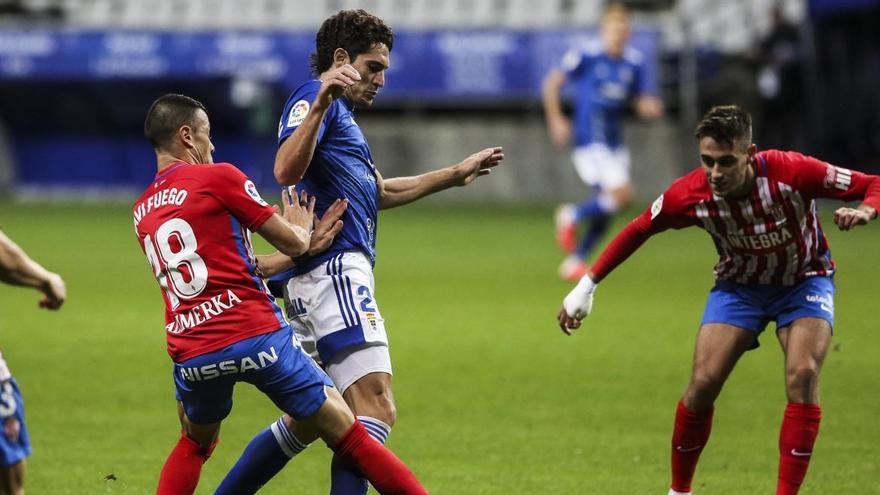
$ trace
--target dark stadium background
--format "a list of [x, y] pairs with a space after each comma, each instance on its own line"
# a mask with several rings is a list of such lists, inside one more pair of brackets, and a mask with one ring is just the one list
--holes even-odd
[[[459, 143], [497, 141], [509, 146], [509, 178], [480, 190], [479, 199], [549, 201], [583, 194], [568, 165], [567, 153], [553, 149], [543, 131], [539, 90], [542, 77], [568, 46], [593, 34], [601, 3], [597, 0], [554, 0], [542, 2], [470, 0], [420, 1], [265, 0], [242, 2], [219, 0], [141, 2], [117, 0], [5, 0], [0, 3], [0, 189], [13, 196], [133, 195], [149, 178], [151, 155], [140, 135], [145, 107], [158, 95], [173, 90], [202, 98], [211, 111], [218, 149], [216, 158], [241, 164], [265, 188], [274, 185], [268, 171], [279, 114], [286, 96], [309, 75], [306, 58], [312, 47], [314, 30], [325, 16], [339, 8], [366, 7], [387, 18], [398, 34], [388, 81], [374, 109], [360, 113], [386, 176], [410, 173], [456, 160]], [[638, 189], [646, 201], [670, 178], [694, 165], [690, 132], [696, 117], [714, 103], [739, 103], [754, 113], [758, 147], [794, 148], [852, 168], [877, 171], [880, 166], [880, 46], [876, 26], [880, 24], [877, 3], [869, 0], [732, 2], [644, 0], [629, 2], [635, 13], [635, 44], [649, 55], [650, 72], [668, 109], [668, 117], [657, 126], [629, 125]], [[763, 78], [774, 54], [781, 62], [775, 90]], [[774, 28], [772, 9], [778, 4], [784, 21]]]

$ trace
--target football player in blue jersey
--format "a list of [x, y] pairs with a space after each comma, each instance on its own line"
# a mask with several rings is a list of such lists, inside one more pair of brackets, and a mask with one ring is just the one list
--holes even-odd
[[[569, 254], [559, 268], [559, 274], [565, 280], [578, 281], [587, 271], [585, 260], [607, 229], [613, 214], [628, 205], [632, 196], [629, 173], [630, 157], [623, 143], [621, 120], [626, 107], [632, 104], [636, 114], [645, 119], [659, 118], [663, 113], [662, 102], [653, 94], [653, 89], [644, 73], [643, 55], [627, 44], [630, 34], [629, 15], [623, 4], [613, 3], [607, 6], [601, 21], [600, 38], [584, 47], [571, 49], [564, 57], [560, 68], [553, 69], [545, 78], [543, 89], [544, 110], [550, 139], [558, 146], [567, 145], [574, 138], [573, 160], [578, 175], [595, 193], [591, 198], [577, 205], [565, 204], [556, 209], [556, 237], [560, 247]], [[574, 100], [574, 114], [571, 120], [563, 113], [561, 100], [562, 86], [571, 83]], [[589, 223], [580, 243], [576, 238], [577, 225], [583, 222]]]
[[[486, 148], [449, 167], [416, 176], [384, 179], [374, 164], [367, 141], [355, 119], [355, 109], [370, 106], [385, 84], [385, 72], [390, 67], [394, 33], [382, 20], [362, 10], [346, 10], [325, 20], [316, 36], [316, 50], [310, 60], [316, 78], [301, 85], [290, 95], [279, 123], [279, 145], [273, 170], [278, 183], [307, 191], [317, 199], [316, 213], [321, 214], [337, 197], [349, 200], [341, 231], [328, 251], [312, 257], [296, 258], [294, 269], [273, 278], [274, 285], [282, 285], [288, 314], [302, 347], [320, 362], [356, 415], [374, 438], [384, 443], [397, 417], [391, 382], [392, 369], [384, 321], [375, 298], [373, 271], [378, 210], [399, 206], [451, 187], [467, 185], [489, 172], [504, 159], [501, 147]], [[237, 493], [246, 493], [254, 479], [268, 480], [294, 453], [267, 434], [255, 438], [222, 484]], [[365, 495], [369, 486], [356, 468], [335, 456], [331, 468], [331, 495]], [[292, 419], [283, 419], [294, 438], [302, 433]]]
[[[24, 421], [23, 401], [20, 391], [3, 358], [0, 353], [0, 494], [20, 495], [24, 493], [24, 482], [26, 467], [26, 458], [32, 453], [28, 433]], [[66, 299], [66, 288], [63, 279], [57, 274], [49, 271], [33, 260], [13, 241], [0, 230], [0, 281], [11, 285], [35, 288], [44, 294], [39, 303], [40, 307], [52, 310], [58, 310]]]

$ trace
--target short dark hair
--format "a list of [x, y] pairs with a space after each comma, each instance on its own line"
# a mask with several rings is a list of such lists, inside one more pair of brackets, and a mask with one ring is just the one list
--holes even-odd
[[750, 114], [741, 107], [734, 105], [713, 107], [705, 114], [696, 127], [695, 136], [698, 140], [708, 136], [716, 141], [733, 147], [738, 142], [747, 148], [751, 143], [752, 137], [752, 123]]
[[174, 136], [181, 126], [187, 125], [194, 127], [196, 123], [195, 118], [196, 112], [200, 109], [207, 114], [207, 110], [201, 102], [193, 98], [180, 94], [166, 94], [155, 100], [148, 111], [144, 125], [144, 135], [157, 150], [166, 148], [170, 145]]
[[614, 14], [622, 15], [628, 18], [630, 14], [630, 12], [625, 3], [618, 1], [608, 1], [603, 8], [602, 15], [604, 17], [609, 15]]
[[385, 24], [383, 20], [361, 9], [356, 10], [343, 10], [325, 20], [316, 35], [316, 51], [310, 55], [310, 66], [315, 76], [319, 75], [330, 68], [333, 62], [333, 53], [338, 48], [345, 49], [352, 61], [361, 54], [368, 52], [375, 45], [380, 43], [386, 45], [389, 51], [392, 49], [394, 36], [390, 27]]

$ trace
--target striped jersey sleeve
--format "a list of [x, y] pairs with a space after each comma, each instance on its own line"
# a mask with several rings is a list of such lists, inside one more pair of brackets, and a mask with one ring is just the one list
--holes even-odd
[[880, 176], [871, 175], [837, 166], [800, 153], [788, 151], [769, 150], [760, 154], [767, 166], [768, 176], [784, 182], [790, 183], [792, 187], [813, 198], [828, 198], [846, 201], [860, 201], [880, 211]]

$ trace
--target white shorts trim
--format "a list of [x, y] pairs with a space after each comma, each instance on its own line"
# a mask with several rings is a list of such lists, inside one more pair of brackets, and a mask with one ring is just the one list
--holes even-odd
[[580, 147], [574, 149], [572, 156], [576, 172], [587, 185], [598, 186], [604, 190], [610, 190], [617, 189], [630, 183], [630, 158], [629, 151], [623, 147], [612, 149], [602, 143], [594, 143]]
[[344, 393], [354, 382], [370, 373], [383, 372], [392, 375], [392, 369], [389, 348], [385, 345], [372, 345], [352, 350], [351, 352], [343, 351], [326, 364], [325, 370], [333, 381], [340, 393]]

